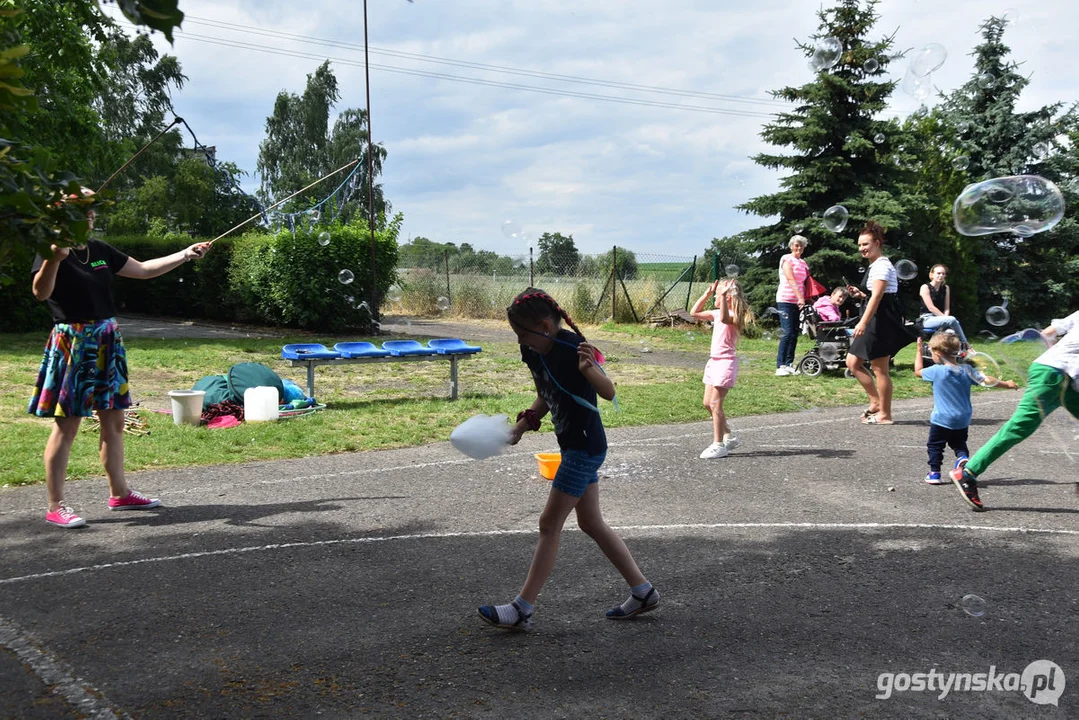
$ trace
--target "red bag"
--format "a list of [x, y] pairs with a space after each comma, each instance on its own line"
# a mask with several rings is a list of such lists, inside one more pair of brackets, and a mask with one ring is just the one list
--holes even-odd
[[805, 297], [809, 300], [828, 294], [828, 289], [814, 279], [811, 275], [807, 275], [805, 283]]

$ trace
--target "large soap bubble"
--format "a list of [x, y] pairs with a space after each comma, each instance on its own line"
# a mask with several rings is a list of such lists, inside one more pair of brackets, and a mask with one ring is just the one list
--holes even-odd
[[1010, 344], [1018, 342], [1038, 342], [1047, 346], [1048, 343], [1040, 330], [1033, 328], [1027, 328], [1000, 339], [999, 342], [1003, 344]]
[[815, 72], [832, 68], [837, 64], [842, 56], [843, 48], [841, 43], [836, 37], [826, 37], [819, 41], [814, 47], [813, 53], [808, 66]]
[[474, 459], [481, 460], [497, 455], [508, 447], [511, 437], [511, 430], [507, 415], [502, 414], [491, 416], [480, 414], [466, 420], [454, 429], [450, 436], [451, 445], [460, 452]]
[[515, 239], [521, 234], [522, 229], [520, 223], [511, 219], [503, 221], [501, 228], [503, 235], [508, 238]]
[[953, 207], [953, 216], [956, 229], [962, 235], [975, 236], [1012, 232], [1025, 237], [1051, 229], [1063, 218], [1065, 206], [1063, 197], [1057, 185], [1042, 177], [1033, 174], [995, 178], [967, 186], [955, 201]]
[[835, 205], [827, 209], [824, 213], [822, 219], [822, 223], [825, 228], [833, 232], [842, 232], [845, 228], [849, 219], [849, 214], [846, 208], [841, 205]]
[[985, 387], [993, 387], [999, 384], [1001, 377], [1000, 367], [996, 360], [984, 352], [971, 351], [965, 356], [965, 361], [980, 373], [983, 377], [978, 383]]
[[901, 259], [895, 263], [895, 267], [897, 276], [900, 280], [911, 280], [918, 276], [918, 266], [912, 261], [908, 259]]
[[911, 73], [917, 77], [922, 78], [939, 69], [944, 63], [947, 57], [946, 47], [937, 43], [928, 43], [914, 52], [910, 58], [908, 67]]
[[1010, 314], [1006, 308], [1006, 302], [1004, 305], [994, 306], [987, 309], [985, 316], [987, 322], [991, 325], [997, 327], [1001, 327], [1007, 324], [1010, 320]]
[[901, 82], [900, 86], [903, 91], [919, 100], [925, 100], [930, 97], [933, 91], [933, 87], [931, 75], [919, 76], [909, 69]]

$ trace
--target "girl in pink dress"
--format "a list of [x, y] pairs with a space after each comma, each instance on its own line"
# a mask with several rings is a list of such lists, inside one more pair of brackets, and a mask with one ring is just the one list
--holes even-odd
[[[709, 360], [705, 368], [703, 380], [705, 387], [703, 404], [712, 416], [714, 442], [699, 455], [703, 459], [723, 458], [742, 443], [731, 431], [723, 406], [726, 395], [734, 386], [738, 371], [738, 360], [736, 354], [737, 341], [746, 325], [753, 321], [753, 315], [740, 285], [735, 279], [715, 280], [707, 292], [698, 299], [690, 312], [695, 318], [713, 322], [713, 333]], [[703, 310], [709, 295], [714, 296], [715, 310]]]

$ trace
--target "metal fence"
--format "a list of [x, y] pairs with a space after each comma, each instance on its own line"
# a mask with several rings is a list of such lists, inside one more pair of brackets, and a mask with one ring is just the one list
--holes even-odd
[[539, 253], [530, 248], [528, 255], [508, 257], [486, 252], [453, 253], [443, 250], [441, 258], [425, 257], [422, 267], [398, 267], [400, 281], [387, 295], [383, 311], [476, 318], [504, 319], [506, 308], [517, 294], [529, 286], [543, 288], [576, 320], [593, 323], [613, 320], [619, 322], [640, 322], [690, 307], [695, 285], [698, 293], [703, 290], [700, 271], [697, 258], [638, 253], [614, 246], [608, 253], [585, 255], [575, 251]]

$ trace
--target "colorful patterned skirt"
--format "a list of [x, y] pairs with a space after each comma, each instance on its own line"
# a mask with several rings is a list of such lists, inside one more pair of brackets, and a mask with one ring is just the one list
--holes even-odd
[[35, 386], [35, 390], [28, 407], [28, 413], [41, 417], [90, 417], [94, 410], [126, 409], [131, 406], [126, 353], [116, 318], [101, 321], [69, 324], [57, 322], [49, 336]]

